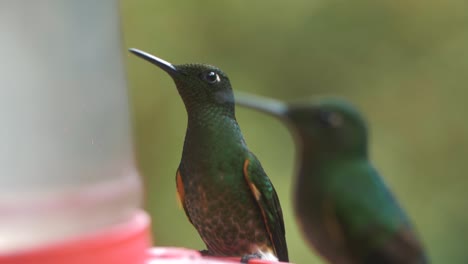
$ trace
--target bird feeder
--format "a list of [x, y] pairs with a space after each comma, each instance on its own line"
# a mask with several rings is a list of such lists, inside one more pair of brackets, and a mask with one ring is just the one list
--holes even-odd
[[123, 61], [117, 1], [87, 1], [4, 1], [0, 3], [0, 58], [0, 118], [1, 122], [0, 141], [0, 263], [98, 263], [94, 260], [111, 260], [99, 263], [131, 263], [143, 263], [147, 249], [150, 245], [148, 216], [140, 208], [142, 197], [141, 184], [134, 160], [125, 73]]

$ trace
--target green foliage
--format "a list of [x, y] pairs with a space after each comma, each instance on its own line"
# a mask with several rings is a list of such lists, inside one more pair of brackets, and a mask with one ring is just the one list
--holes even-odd
[[[123, 0], [121, 7], [126, 48], [135, 47], [152, 53], [173, 63], [204, 62], [218, 66], [228, 74], [235, 89], [289, 100], [297, 98], [330, 95], [346, 97], [359, 107], [369, 121], [371, 132], [371, 154], [376, 165], [414, 222], [434, 263], [468, 263], [468, 256], [465, 247], [468, 242], [468, 203], [466, 197], [468, 162], [468, 128], [466, 100], [468, 91], [464, 86], [468, 81], [468, 27], [467, 2], [458, 0], [436, 1], [374, 1], [370, 0], [346, 1], [237, 1], [165, 1]], [[175, 172], [180, 159], [186, 124], [186, 114], [174, 84], [167, 74], [144, 61], [128, 55], [129, 84], [134, 114], [135, 137], [139, 164], [146, 183], [146, 207], [152, 216], [156, 244], [203, 249], [204, 245], [182, 211], [178, 209], [175, 197]], [[238, 109], [238, 120], [250, 147], [259, 158], [275, 186], [283, 205], [291, 261], [297, 263], [323, 263], [306, 246], [299, 233], [291, 208], [291, 180], [294, 164], [293, 142], [286, 128], [270, 117], [246, 109]]]

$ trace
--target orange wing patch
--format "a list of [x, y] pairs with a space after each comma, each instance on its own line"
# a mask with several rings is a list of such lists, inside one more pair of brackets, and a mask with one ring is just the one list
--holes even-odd
[[326, 199], [322, 204], [322, 206], [325, 228], [329, 235], [336, 243], [340, 243], [340, 244], [344, 243], [344, 235], [338, 220], [331, 200], [330, 199]]
[[260, 191], [258, 189], [252, 182], [249, 178], [248, 173], [248, 168], [250, 161], [251, 160], [246, 159], [244, 163], [243, 170], [244, 175], [245, 179], [247, 182], [249, 186], [249, 187], [254, 195], [255, 198], [258, 202], [260, 199], [261, 194]]
[[181, 171], [177, 170], [176, 179], [177, 193], [177, 197], [178, 203], [181, 209], [182, 207], [183, 209], [184, 198], [185, 194], [184, 187], [180, 172]]
[[[265, 227], [270, 238], [271, 243], [273, 246], [272, 250], [273, 250], [275, 256], [277, 256], [276, 248], [275, 248], [273, 239], [273, 235], [271, 232], [268, 222], [265, 210], [262, 206], [262, 204], [260, 200], [261, 198], [261, 194], [257, 187], [255, 185], [250, 179], [250, 177], [248, 173], [248, 167], [250, 163], [250, 159], [246, 159], [243, 166], [243, 171], [244, 177], [250, 189], [256, 200], [262, 215], [265, 226]], [[267, 249], [271, 250], [270, 248]]]

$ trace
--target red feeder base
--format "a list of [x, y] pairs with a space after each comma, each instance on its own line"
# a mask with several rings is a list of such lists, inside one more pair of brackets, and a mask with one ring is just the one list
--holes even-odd
[[[239, 263], [241, 258], [226, 258], [204, 257], [196, 250], [171, 247], [160, 247], [150, 248], [151, 244], [150, 233], [150, 219], [146, 212], [142, 211], [138, 211], [128, 222], [117, 225], [98, 233], [91, 235], [45, 247], [36, 248], [31, 250], [5, 255], [0, 255], [0, 264], [172, 264], [176, 263], [185, 264], [220, 264]], [[248, 264], [266, 264], [279, 263], [264, 260], [252, 259]]]

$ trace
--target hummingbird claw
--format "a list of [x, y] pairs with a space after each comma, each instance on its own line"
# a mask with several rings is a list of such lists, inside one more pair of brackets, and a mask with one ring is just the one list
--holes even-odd
[[257, 253], [243, 255], [241, 258], [240, 263], [247, 264], [248, 264], [249, 260], [254, 259], [262, 259], [262, 255], [260, 253], [256, 252]]
[[211, 255], [208, 250], [204, 249], [206, 250], [199, 250], [200, 254], [203, 256], [211, 256]]

